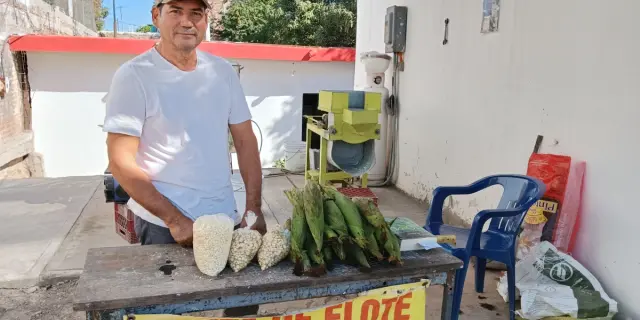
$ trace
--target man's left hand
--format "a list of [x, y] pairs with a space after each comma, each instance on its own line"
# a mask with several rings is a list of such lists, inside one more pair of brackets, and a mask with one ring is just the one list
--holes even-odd
[[247, 219], [247, 215], [250, 211], [254, 213], [255, 213], [255, 222], [251, 225], [250, 229], [258, 231], [261, 235], [265, 234], [267, 230], [266, 226], [266, 222], [263, 215], [261, 211], [257, 210], [248, 210], [244, 213], [240, 226], [242, 228], [247, 227], [248, 223]]

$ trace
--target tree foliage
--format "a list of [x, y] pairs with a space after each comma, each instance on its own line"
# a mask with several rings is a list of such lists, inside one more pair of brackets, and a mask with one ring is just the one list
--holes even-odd
[[93, 0], [93, 3], [95, 15], [95, 19], [97, 31], [99, 31], [103, 30], [104, 26], [104, 21], [106, 17], [107, 17], [109, 13], [109, 9], [108, 8], [103, 6], [102, 1], [103, 0]]
[[354, 47], [356, 34], [356, 0], [235, 0], [222, 16], [221, 28], [213, 31], [219, 38], [227, 41], [276, 44], [299, 45], [334, 47]]
[[148, 33], [152, 32], [153, 28], [153, 25], [151, 24], [146, 24], [148, 25], [141, 26], [136, 29], [136, 32], [144, 33]]

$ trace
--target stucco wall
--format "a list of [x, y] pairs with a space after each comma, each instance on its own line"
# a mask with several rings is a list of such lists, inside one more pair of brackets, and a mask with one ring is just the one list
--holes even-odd
[[[631, 253], [639, 220], [633, 205], [640, 176], [636, 163], [639, 154], [640, 84], [640, 26], [635, 14], [640, 11], [640, 2], [634, 0], [600, 1], [590, 0], [540, 1], [503, 1], [498, 33], [481, 34], [482, 1], [454, 0], [449, 1], [361, 0], [358, 4], [358, 26], [357, 51], [383, 50], [384, 15], [387, 6], [406, 5], [409, 9], [405, 70], [401, 76], [398, 187], [418, 198], [428, 200], [433, 188], [442, 185], [464, 185], [484, 176], [496, 173], [524, 173], [537, 133], [546, 136], [540, 152], [566, 154], [587, 161], [581, 228], [575, 257], [594, 273], [613, 297], [623, 304], [629, 317], [640, 320], [640, 273], [640, 256]], [[492, 206], [496, 200], [495, 193], [486, 193], [476, 197], [456, 198], [449, 204], [451, 209], [468, 222], [479, 209]], [[356, 63], [355, 84], [363, 83], [362, 64]], [[445, 18], [450, 18], [448, 45], [443, 45]]]
[[[102, 174], [107, 166], [105, 135], [99, 126], [103, 123], [105, 107], [102, 101], [109, 87], [112, 75], [121, 64], [132, 57], [127, 55], [62, 53], [29, 53], [30, 82], [32, 87], [33, 127], [36, 151], [43, 154], [46, 175], [50, 177]], [[241, 72], [241, 80], [254, 119], [260, 128], [263, 136], [262, 163], [264, 167], [273, 167], [276, 160], [284, 157], [284, 141], [301, 141], [302, 93], [315, 93], [323, 89], [347, 90], [353, 87], [353, 63], [336, 62], [326, 63], [297, 63], [260, 60], [236, 60], [244, 67]]]

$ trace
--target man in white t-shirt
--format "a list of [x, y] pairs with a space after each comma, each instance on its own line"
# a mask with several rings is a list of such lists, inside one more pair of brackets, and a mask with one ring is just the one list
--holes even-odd
[[[135, 229], [142, 244], [178, 243], [185, 246], [192, 245], [193, 221], [202, 215], [224, 213], [234, 219], [237, 227], [246, 226], [245, 217], [247, 211], [253, 211], [258, 218], [252, 228], [264, 234], [266, 226], [261, 210], [262, 173], [257, 141], [252, 129], [251, 116], [237, 73], [231, 64], [223, 59], [196, 49], [205, 35], [210, 4], [202, 0], [155, 0], [152, 12], [153, 22], [160, 32], [161, 40], [156, 46], [123, 64], [114, 75], [106, 103], [104, 131], [108, 133], [107, 144], [111, 173], [131, 197], [128, 205], [135, 215]], [[246, 212], [237, 213], [231, 180], [231, 171], [228, 155], [228, 136], [230, 130], [235, 145], [240, 169], [246, 188]]]

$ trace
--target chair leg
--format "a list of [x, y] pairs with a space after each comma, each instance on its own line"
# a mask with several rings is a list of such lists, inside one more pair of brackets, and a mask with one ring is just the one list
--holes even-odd
[[507, 266], [508, 293], [509, 304], [510, 318], [511, 320], [515, 320], [516, 291], [515, 280], [515, 261], [510, 262]]
[[467, 259], [462, 261], [464, 262], [463, 268], [457, 270], [456, 272], [454, 289], [453, 298], [452, 309], [451, 320], [457, 320], [459, 316], [460, 309], [466, 275], [468, 268], [469, 261]]
[[476, 292], [479, 293], [483, 293], [484, 289], [484, 284], [486, 265], [486, 259], [476, 257], [475, 274], [475, 282]]

